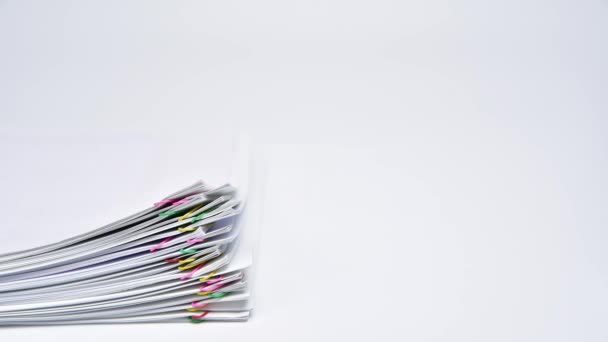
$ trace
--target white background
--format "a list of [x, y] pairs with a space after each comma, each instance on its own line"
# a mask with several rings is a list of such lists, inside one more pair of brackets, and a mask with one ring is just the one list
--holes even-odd
[[0, 329], [0, 341], [111, 341], [134, 340], [157, 341], [263, 341], [359, 340], [442, 341], [608, 341], [608, 216], [607, 205], [608, 130], [608, 3], [604, 1], [307, 1], [53, 1], [0, 1], [0, 203], [3, 213], [0, 235], [3, 250], [27, 247], [91, 229], [144, 207], [161, 196], [201, 178], [217, 184], [227, 180], [235, 137], [244, 131], [260, 144], [257, 158], [266, 171], [256, 290], [258, 300], [252, 321], [242, 324], [88, 326]]

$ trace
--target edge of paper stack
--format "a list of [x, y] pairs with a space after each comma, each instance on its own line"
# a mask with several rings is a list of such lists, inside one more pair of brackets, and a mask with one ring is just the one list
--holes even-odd
[[169, 322], [244, 321], [249, 318], [252, 306], [249, 282], [252, 262], [250, 246], [243, 242], [245, 203], [238, 199], [236, 187], [228, 185], [213, 188], [202, 182], [198, 182], [170, 195], [145, 210], [79, 236], [41, 247], [0, 255], [0, 325], [35, 325]]

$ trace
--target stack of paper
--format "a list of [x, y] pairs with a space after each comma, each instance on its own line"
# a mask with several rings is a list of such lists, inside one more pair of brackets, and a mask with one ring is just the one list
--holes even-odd
[[251, 308], [247, 280], [251, 261], [249, 251], [237, 247], [243, 226], [242, 214], [245, 204], [238, 200], [235, 187], [228, 184], [214, 189], [200, 181], [193, 185], [164, 198], [147, 209], [115, 222], [76, 237], [41, 247], [0, 255], [0, 325], [35, 325], [159, 322], [241, 321], [248, 319]]

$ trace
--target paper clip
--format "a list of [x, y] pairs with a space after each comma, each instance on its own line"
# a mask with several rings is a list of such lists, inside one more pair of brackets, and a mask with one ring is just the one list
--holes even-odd
[[182, 221], [183, 220], [196, 211], [202, 207], [204, 205], [200, 204], [202, 205], [197, 206], [193, 209], [188, 212], [179, 218], [178, 221]]
[[189, 239], [186, 241], [187, 245], [192, 245], [197, 243], [202, 242], [206, 239], [204, 238], [191, 238], [193, 239]]
[[204, 218], [204, 216], [208, 214], [208, 212], [206, 211], [204, 212], [203, 212], [192, 218], [191, 221], [193, 223]]
[[218, 276], [217, 278], [207, 280], [205, 283], [210, 285], [218, 282], [224, 279], [223, 278], [222, 276]]
[[203, 282], [207, 280], [211, 277], [215, 275], [215, 271], [213, 271], [208, 274], [200, 278], [199, 281]]
[[210, 312], [208, 311], [203, 311], [203, 312], [197, 315], [189, 316], [190, 321], [194, 323], [199, 323], [203, 322], [202, 318], [203, 318]]
[[153, 246], [150, 248], [150, 252], [153, 252], [159, 249], [165, 244], [171, 240], [170, 236], [169, 238], [164, 239], [163, 241], [158, 244]]
[[200, 292], [196, 294], [199, 295], [206, 295], [210, 297], [211, 298], [220, 298], [229, 293], [227, 292]]
[[169, 217], [175, 215], [179, 213], [179, 211], [166, 211], [158, 214], [159, 217]]
[[177, 261], [179, 265], [180, 264], [189, 263], [194, 261], [197, 259], [195, 258], [189, 258], [187, 259], [183, 259], [185, 260], [180, 259]]
[[170, 198], [168, 199], [162, 200], [157, 202], [152, 205], [156, 206], [159, 206], [165, 204], [170, 204], [175, 205], [185, 203], [189, 201], [191, 199], [174, 199]]
[[[190, 264], [183, 266], [179, 266], [178, 269], [179, 270], [181, 271], [189, 269], [193, 267], [201, 265], [201, 266], [205, 264], [205, 262], [203, 262], [196, 264], [197, 263]], [[193, 258], [188, 259], [186, 260], [193, 260], [189, 262], [191, 262], [197, 260]], [[185, 260], [184, 262], [186, 262]]]
[[157, 206], [159, 206], [164, 204], [168, 204], [172, 203], [176, 201], [176, 199], [164, 199], [166, 200], [162, 200], [157, 202], [152, 205]]
[[211, 292], [220, 288], [224, 285], [222, 284], [213, 284], [209, 285], [205, 285], [200, 287], [200, 292]]
[[180, 277], [180, 280], [185, 280], [191, 278], [193, 274], [197, 272], [199, 269], [203, 267], [203, 264], [200, 265], [196, 267], [191, 271], [189, 273], [185, 274]]
[[193, 254], [197, 252], [198, 252], [198, 250], [193, 248], [187, 249], [182, 248], [178, 251], [183, 254]]
[[181, 232], [191, 232], [196, 230], [196, 227], [180, 227], [177, 229]]
[[207, 305], [209, 304], [205, 302], [197, 302], [193, 301], [191, 304], [194, 309], [199, 309], [206, 306]]

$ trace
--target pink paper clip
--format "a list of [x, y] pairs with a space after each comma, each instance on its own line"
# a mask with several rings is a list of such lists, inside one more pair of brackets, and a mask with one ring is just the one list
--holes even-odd
[[209, 303], [199, 302], [193, 302], [191, 303], [193, 308], [200, 308], [204, 307]]
[[171, 199], [167, 199], [159, 201], [153, 204], [155, 206], [159, 206], [165, 204], [170, 204], [175, 205], [185, 203], [189, 201], [191, 199], [177, 199], [169, 198]]
[[209, 312], [210, 311], [204, 311], [200, 314], [191, 316], [191, 318], [196, 319], [200, 319], [206, 316]]
[[153, 252], [161, 248], [163, 248], [161, 247], [172, 239], [170, 237], [163, 240], [163, 241], [158, 244], [153, 246], [150, 248], [150, 252]]
[[156, 206], [160, 206], [160, 205], [173, 203], [173, 202], [177, 200], [173, 199], [164, 199], [166, 200], [162, 200], [157, 202], [152, 205]]
[[222, 284], [210, 284], [212, 285], [201, 286], [200, 288], [200, 292], [208, 292], [216, 290], [222, 287], [224, 285]]
[[197, 266], [193, 269], [193, 270], [186, 274], [180, 277], [180, 280], [185, 280], [191, 278], [193, 274], [197, 272], [198, 270], [204, 266], [204, 264], [202, 264]]
[[218, 282], [224, 279], [223, 278], [222, 276], [218, 276], [218, 277], [210, 279], [205, 282], [205, 284], [209, 284], [210, 285]]
[[193, 239], [189, 239], [186, 241], [187, 245], [190, 245], [195, 244], [201, 242], [202, 242], [206, 239], [204, 238], [191, 238]]

